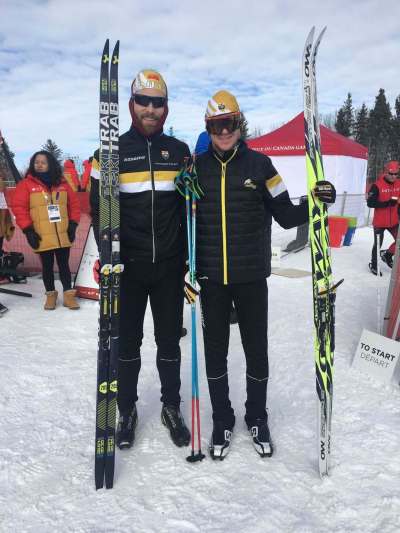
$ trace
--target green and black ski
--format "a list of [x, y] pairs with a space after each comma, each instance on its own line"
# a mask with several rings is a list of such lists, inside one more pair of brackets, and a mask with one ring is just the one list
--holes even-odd
[[106, 40], [101, 61], [99, 120], [100, 142], [100, 185], [99, 190], [100, 216], [99, 256], [101, 266], [99, 287], [100, 303], [97, 384], [95, 463], [95, 481], [96, 489], [102, 488], [105, 480], [106, 488], [112, 488], [114, 476], [116, 407], [118, 360], [120, 289], [120, 277], [123, 267], [120, 263], [120, 233], [119, 188], [119, 135], [118, 84], [119, 41], [117, 41], [111, 59], [109, 55], [109, 41]]
[[333, 376], [335, 337], [334, 331], [335, 325], [335, 318], [334, 313], [336, 293], [336, 288], [343, 280], [337, 284], [333, 284], [329, 239], [327, 206], [311, 194], [317, 182], [325, 180], [321, 148], [320, 127], [318, 113], [316, 81], [316, 59], [319, 46], [326, 28], [324, 28], [314, 43], [314, 26], [308, 36], [304, 48], [302, 69], [303, 75], [304, 118], [309, 218], [312, 271], [313, 301], [315, 336], [314, 346], [316, 370], [316, 386], [318, 398], [318, 420], [317, 418], [319, 470], [320, 476], [329, 475], [331, 450], [331, 433], [333, 390]]

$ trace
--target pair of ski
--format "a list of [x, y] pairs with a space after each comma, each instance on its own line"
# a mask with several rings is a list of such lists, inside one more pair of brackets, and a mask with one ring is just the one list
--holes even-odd
[[317, 182], [325, 180], [321, 148], [321, 141], [317, 99], [316, 74], [316, 59], [319, 46], [326, 29], [326, 26], [314, 42], [314, 36], [315, 28], [313, 27], [308, 35], [304, 49], [302, 67], [303, 79], [304, 117], [309, 221], [312, 268], [313, 302], [315, 336], [314, 347], [316, 371], [317, 404], [318, 408], [317, 419], [319, 472], [321, 477], [329, 474], [331, 458], [331, 441], [333, 386], [333, 375], [335, 340], [334, 330], [335, 326], [335, 308], [336, 288], [343, 280], [336, 284], [333, 283], [329, 239], [327, 206], [311, 194]]
[[95, 449], [95, 489], [103, 488], [105, 482], [106, 488], [113, 488], [115, 457], [115, 436], [119, 330], [120, 292], [120, 278], [123, 267], [120, 262], [120, 219], [119, 196], [119, 129], [118, 84], [119, 42], [118, 40], [111, 57], [109, 53], [109, 39], [106, 40], [101, 61], [99, 119], [100, 147], [100, 176], [99, 199], [100, 223], [99, 248], [100, 272], [99, 288], [100, 300], [98, 356], [97, 369], [96, 424]]

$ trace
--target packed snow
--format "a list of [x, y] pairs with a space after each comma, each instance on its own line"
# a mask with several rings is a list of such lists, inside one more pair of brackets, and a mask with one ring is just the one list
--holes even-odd
[[[94, 490], [94, 441], [98, 303], [81, 299], [81, 311], [71, 311], [59, 305], [55, 311], [43, 312], [43, 281], [31, 277], [27, 285], [11, 288], [33, 292], [33, 299], [0, 294], [0, 300], [11, 310], [0, 319], [1, 343], [0, 376], [0, 531], [17, 533], [106, 532], [162, 533], [245, 532], [371, 532], [392, 533], [400, 531], [400, 392], [397, 380], [388, 386], [351, 368], [352, 361], [363, 327], [377, 332], [377, 305], [384, 309], [391, 271], [382, 263], [383, 278], [377, 279], [367, 269], [372, 243], [372, 228], [357, 229], [352, 246], [332, 249], [335, 280], [345, 278], [337, 297], [332, 464], [331, 477], [320, 480], [317, 470], [315, 373], [314, 368], [311, 277], [291, 278], [273, 275], [269, 279], [269, 351], [270, 373], [268, 403], [275, 456], [261, 459], [253, 448], [243, 421], [245, 394], [245, 367], [238, 326], [232, 325], [229, 359], [231, 397], [237, 419], [230, 455], [222, 462], [212, 461], [208, 454], [204, 462], [191, 464], [185, 460], [191, 448], [177, 449], [160, 421], [159, 382], [155, 364], [155, 347], [150, 309], [146, 315], [138, 405], [139, 420], [134, 448], [117, 453], [114, 489]], [[199, 337], [199, 362], [202, 446], [206, 452], [212, 427], [200, 332]], [[182, 412], [190, 424], [191, 374], [190, 335], [182, 340]], [[281, 267], [310, 270], [309, 248], [282, 258]], [[185, 305], [185, 324], [190, 330], [190, 308]]]

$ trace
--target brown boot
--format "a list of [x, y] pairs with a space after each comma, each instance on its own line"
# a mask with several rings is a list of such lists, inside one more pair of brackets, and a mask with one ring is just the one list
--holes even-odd
[[63, 305], [68, 308], [72, 310], [76, 310], [80, 308], [80, 307], [75, 297], [76, 295], [76, 290], [74, 289], [69, 289], [71, 290], [64, 291]]
[[46, 294], [46, 300], [44, 305], [44, 309], [47, 310], [54, 310], [56, 307], [56, 305], [58, 293], [55, 289], [54, 291], [47, 291]]

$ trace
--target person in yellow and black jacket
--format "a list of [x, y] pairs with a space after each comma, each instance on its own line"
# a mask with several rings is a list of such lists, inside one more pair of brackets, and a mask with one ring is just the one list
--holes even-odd
[[[240, 139], [242, 115], [235, 97], [227, 91], [219, 91], [209, 100], [206, 113], [206, 127], [211, 139], [208, 150], [196, 157], [195, 168], [199, 187], [203, 194], [197, 203], [197, 278], [200, 288], [206, 368], [209, 390], [213, 413], [213, 429], [210, 444], [211, 458], [222, 460], [228, 454], [235, 418], [229, 397], [227, 362], [230, 326], [229, 321], [232, 300], [237, 312], [239, 328], [246, 359], [246, 374], [247, 396], [245, 407], [245, 420], [256, 451], [263, 457], [272, 455], [273, 448], [270, 436], [266, 406], [268, 373], [267, 338], [267, 278], [271, 271], [271, 225], [272, 217], [284, 228], [291, 228], [308, 222], [308, 203], [293, 205], [281, 177], [268, 157], [252, 150]], [[320, 182], [314, 193], [323, 201], [330, 203], [335, 200], [335, 189], [330, 182]]]
[[[153, 70], [141, 70], [132, 83], [129, 107], [132, 118], [132, 127], [119, 138], [121, 260], [125, 267], [121, 279], [120, 333], [119, 348], [118, 393], [119, 416], [116, 441], [120, 449], [132, 447], [137, 421], [137, 387], [141, 361], [140, 349], [143, 337], [143, 324], [148, 298], [152, 309], [155, 339], [157, 346], [157, 366], [161, 383], [162, 423], [168, 427], [173, 442], [178, 446], [189, 445], [190, 434], [180, 411], [180, 372], [181, 354], [179, 344], [182, 326], [183, 284], [185, 253], [184, 206], [174, 186], [174, 179], [190, 155], [188, 145], [163, 133], [163, 125], [168, 113], [168, 98], [166, 85], [161, 75]], [[98, 242], [99, 236], [99, 155], [96, 151], [92, 163], [90, 199], [94, 233]]]
[[70, 248], [75, 239], [75, 234], [80, 218], [80, 212], [79, 201], [76, 194], [63, 178], [60, 164], [50, 152], [44, 151], [39, 151], [32, 156], [25, 178], [18, 183], [13, 199], [12, 208], [18, 225], [24, 233], [30, 246], [41, 257], [43, 280], [46, 291], [46, 301], [43, 309], [50, 310], [55, 310], [58, 293], [55, 289], [53, 268], [55, 256], [59, 268], [60, 280], [63, 287], [63, 305], [73, 310], [79, 309], [79, 305], [75, 298], [76, 292], [71, 286], [71, 274], [69, 266], [69, 256]]

